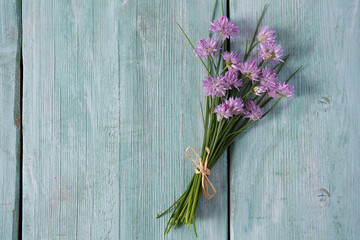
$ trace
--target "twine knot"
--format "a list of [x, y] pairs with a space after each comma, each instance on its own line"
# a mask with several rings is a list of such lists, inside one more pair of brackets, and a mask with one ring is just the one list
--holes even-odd
[[[207, 146], [205, 149], [207, 153], [204, 163], [204, 165], [201, 158], [197, 152], [191, 147], [188, 147], [186, 150], [186, 157], [187, 157], [193, 161], [196, 166], [195, 171], [196, 174], [201, 174], [202, 176], [202, 191], [204, 195], [208, 200], [216, 195], [216, 190], [210, 181], [207, 176], [209, 176], [211, 174], [211, 170], [207, 168], [209, 153], [210, 155], [210, 150]], [[198, 158], [200, 162], [196, 162], [192, 157], [188, 155], [188, 151], [191, 149]], [[209, 184], [213, 191], [213, 194], [210, 195], [209, 192], [208, 185]]]

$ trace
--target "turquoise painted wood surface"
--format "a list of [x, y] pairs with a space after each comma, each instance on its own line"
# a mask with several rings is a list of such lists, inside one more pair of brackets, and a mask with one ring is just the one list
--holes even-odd
[[282, 102], [276, 110], [239, 139], [233, 147], [231, 153], [230, 187], [231, 213], [230, 218], [231, 226], [230, 239], [359, 239], [360, 207], [359, 201], [360, 195], [360, 137], [360, 119], [358, 102], [360, 66], [360, 22], [359, 1], [294, 1], [274, 0], [270, 1], [232, 0], [230, 4], [230, 16], [240, 23], [243, 36], [230, 46], [243, 49], [245, 39], [249, 38], [259, 16], [262, 6], [267, 2], [271, 3], [263, 22], [276, 29], [279, 42], [283, 45], [287, 53], [292, 53], [291, 60], [283, 73], [283, 79], [301, 64], [306, 65], [293, 80], [297, 92], [295, 100]]
[[[155, 216], [183, 192], [195, 168], [184, 156], [185, 148], [190, 145], [199, 150], [202, 138], [202, 126], [198, 102], [202, 99], [201, 82], [205, 73], [176, 25], [175, 19], [181, 24], [194, 42], [206, 36], [214, 1], [199, 2], [191, 1], [165, 3], [159, 0], [120, 1], [34, 1], [24, 0], [21, 4], [17, 1], [0, 1], [0, 90], [1, 94], [0, 127], [1, 206], [0, 239], [17, 239], [19, 211], [22, 211], [22, 235], [24, 239], [185, 239], [194, 238], [192, 231], [182, 227], [164, 238], [162, 234], [167, 218], [156, 220]], [[213, 170], [211, 178], [219, 194], [208, 202], [202, 198], [198, 212], [197, 226], [200, 239], [310, 239], [357, 239], [360, 232], [359, 178], [360, 162], [360, 118], [356, 95], [359, 91], [360, 35], [359, 1], [326, 1], [272, 0], [264, 21], [277, 31], [279, 41], [292, 56], [282, 77], [288, 76], [300, 63], [306, 66], [293, 80], [298, 93], [294, 101], [283, 101], [276, 110], [239, 139], [230, 151], [230, 172], [228, 177], [226, 158], [221, 159]], [[244, 40], [250, 36], [265, 1], [230, 0], [230, 17], [240, 23], [242, 36], [231, 44], [232, 50], [244, 49]], [[19, 167], [21, 153], [20, 76], [20, 7], [22, 3], [23, 55], [23, 110], [22, 114], [23, 136], [23, 209], [19, 209]]]
[[112, 3], [100, 5], [86, 1], [23, 1], [23, 54], [24, 68], [23, 131], [24, 137], [23, 176], [24, 180], [23, 207], [23, 239], [113, 239], [119, 236], [120, 213], [119, 162], [120, 149], [119, 144], [119, 71], [116, 11]]
[[[22, 228], [24, 239], [185, 239], [194, 238], [193, 230], [182, 227], [163, 238], [163, 232], [168, 219], [155, 220], [156, 215], [170, 205], [185, 189], [194, 171], [194, 164], [184, 156], [186, 147], [191, 145], [197, 149], [201, 148], [202, 128], [199, 101], [202, 97], [201, 81], [206, 74], [176, 24], [176, 19], [183, 26], [194, 41], [206, 36], [214, 1], [199, 2], [127, 1], [43, 1], [23, 0], [23, 53], [24, 69], [23, 130], [24, 138], [23, 173], [24, 183]], [[213, 171], [212, 181], [220, 194], [210, 201], [202, 200], [198, 213], [198, 232], [202, 239], [225, 239], [227, 235], [227, 168], [225, 158]]]
[[20, 158], [21, 151], [20, 148], [20, 127], [21, 123], [20, 108], [20, 48], [21, 44], [20, 39], [20, 14], [17, 0], [10, 1], [0, 0], [0, 239], [17, 239], [18, 235], [19, 202]]

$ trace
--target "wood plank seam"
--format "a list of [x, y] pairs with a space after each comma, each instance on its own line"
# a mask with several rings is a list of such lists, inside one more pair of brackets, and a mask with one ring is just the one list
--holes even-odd
[[[229, 240], [231, 239], [230, 232], [231, 220], [230, 216], [231, 210], [230, 203], [231, 205], [230, 194], [231, 190], [230, 181], [231, 180], [230, 175], [231, 155], [231, 146], [229, 146], [226, 152], [227, 152], [227, 159], [226, 157], [227, 163], [227, 239]], [[230, 20], [230, 0], [226, 0], [226, 15]], [[229, 39], [227, 41], [227, 51], [231, 51], [231, 43]]]
[[18, 221], [17, 225], [18, 225], [17, 231], [18, 239], [22, 239], [22, 194], [23, 186], [22, 182], [23, 170], [23, 128], [22, 116], [23, 102], [23, 66], [22, 43], [22, 0], [18, 0], [17, 3], [19, 10], [18, 18], [19, 36], [18, 42], [19, 54], [18, 58], [19, 63], [18, 70], [19, 72], [17, 81], [19, 85], [18, 90], [18, 97], [19, 95], [18, 101], [19, 101], [17, 122], [19, 143], [18, 150], [18, 161], [19, 165], [18, 188], [19, 193], [18, 196]]

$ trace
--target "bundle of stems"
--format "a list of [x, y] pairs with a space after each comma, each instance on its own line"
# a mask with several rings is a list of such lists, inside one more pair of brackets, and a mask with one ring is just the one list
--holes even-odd
[[[273, 98], [267, 95], [267, 91], [262, 94], [254, 95], [254, 88], [259, 85], [259, 81], [252, 81], [239, 73], [238, 78], [243, 80], [243, 84], [241, 88], [227, 90], [225, 97], [211, 96], [206, 96], [205, 113], [201, 105], [202, 118], [204, 127], [204, 132], [202, 148], [200, 156], [203, 162], [206, 158], [207, 154], [206, 148], [209, 147], [210, 151], [208, 158], [208, 169], [211, 169], [222, 155], [235, 140], [237, 136], [243, 132], [248, 130], [249, 127], [265, 117], [279, 102], [284, 97]], [[168, 234], [172, 227], [176, 228], [181, 224], [185, 224], [189, 228], [192, 223], [196, 237], [197, 235], [195, 224], [195, 216], [197, 211], [202, 188], [201, 183], [202, 178], [201, 174], [194, 174], [184, 193], [165, 211], [157, 216], [158, 218], [171, 211], [172, 212], [165, 228], [164, 234]], [[214, 112], [215, 107], [223, 103], [226, 99], [235, 98], [241, 98], [244, 102], [251, 100], [258, 106], [266, 110], [258, 120], [253, 120], [246, 118], [241, 114], [228, 119], [224, 118], [219, 120]], [[207, 64], [200, 58], [209, 76], [215, 77], [219, 75], [223, 75], [228, 69], [229, 65], [220, 57], [229, 42], [230, 41], [222, 41], [217, 60], [214, 56], [208, 56]], [[260, 42], [256, 37], [267, 6], [265, 5], [260, 17], [253, 35], [251, 41], [246, 41], [245, 51], [242, 59], [245, 62], [249, 57], [254, 49]], [[278, 76], [288, 59], [288, 55], [276, 65], [272, 65], [271, 68]], [[257, 67], [269, 67], [268, 61], [260, 61]], [[193, 49], [195, 49], [193, 45], [179, 24], [178, 25]], [[301, 69], [302, 65], [292, 74], [287, 78], [286, 83]]]

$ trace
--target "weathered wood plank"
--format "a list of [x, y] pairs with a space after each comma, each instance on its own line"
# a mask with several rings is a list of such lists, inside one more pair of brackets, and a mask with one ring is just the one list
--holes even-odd
[[[270, 7], [263, 22], [276, 30], [280, 42], [288, 53], [292, 53], [291, 59], [284, 72], [283, 79], [301, 63], [306, 66], [292, 81], [297, 89], [297, 95], [294, 101], [283, 101], [276, 110], [239, 139], [234, 146], [231, 157], [231, 239], [358, 239], [360, 234], [359, 174], [360, 168], [360, 116], [357, 95], [360, 90], [359, 76], [360, 72], [360, 48], [359, 44], [360, 28], [359, 1], [295, 1], [275, 0], [270, 2]], [[240, 48], [243, 52], [245, 38], [249, 38], [256, 25], [256, 21], [264, 4], [269, 1], [239, 1], [233, 0], [230, 5], [231, 17], [240, 22], [243, 34], [241, 38], [232, 45], [232, 50]]]
[[[206, 74], [199, 60], [194, 56], [193, 51], [177, 26], [175, 21], [179, 22], [194, 43], [207, 35], [214, 1], [196, 2], [183, 1], [173, 2], [142, 0], [137, 2], [130, 1], [120, 7], [119, 12], [125, 12], [120, 17], [119, 31], [120, 41], [120, 59], [121, 99], [120, 142], [121, 146], [120, 169], [121, 234], [124, 239], [161, 239], [169, 215], [155, 221], [156, 215], [166, 208], [183, 193], [194, 171], [194, 164], [185, 157], [185, 150], [189, 145], [200, 151], [203, 134], [199, 100], [204, 96], [200, 85]], [[227, 235], [227, 199], [226, 162], [221, 159], [210, 177], [220, 194], [209, 201], [201, 199], [196, 225], [200, 239], [225, 239]], [[171, 232], [163, 239], [194, 239], [193, 229], [182, 227]]]
[[[200, 150], [202, 138], [202, 125], [198, 103], [202, 95], [201, 82], [205, 74], [200, 62], [196, 59], [174, 21], [179, 21], [194, 41], [206, 36], [213, 2], [201, 3], [187, 2], [165, 3], [161, 1], [61, 1], [35, 1], [23, 0], [24, 42], [24, 189], [23, 234], [24, 239], [143, 239], [161, 239], [167, 218], [156, 220], [156, 215], [184, 191], [195, 167], [184, 155], [185, 148], [190, 145]], [[198, 233], [204, 239], [224, 239], [227, 235], [227, 187], [226, 162], [220, 160], [211, 177], [219, 193], [217, 197], [208, 201], [201, 200], [198, 212]], [[182, 228], [171, 233], [165, 238], [180, 239], [193, 237], [193, 231]]]
[[0, 0], [0, 167], [1, 171], [0, 184], [0, 239], [18, 239], [19, 205], [19, 190], [20, 168], [20, 154], [21, 150], [20, 137], [21, 120], [20, 111], [20, 12], [20, 6], [18, 0], [6, 1]]
[[119, 239], [119, 157], [120, 153], [119, 140], [119, 63], [118, 58], [117, 19], [119, 13], [114, 10], [114, 1], [103, 2], [95, 1], [23, 1], [24, 61], [24, 201], [23, 218], [23, 239]]

